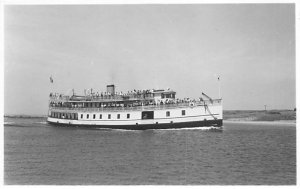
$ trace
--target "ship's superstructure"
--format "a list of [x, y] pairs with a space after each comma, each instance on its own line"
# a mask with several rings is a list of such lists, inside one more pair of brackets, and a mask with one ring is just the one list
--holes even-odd
[[129, 91], [125, 93], [121, 92], [115, 92], [115, 85], [107, 85], [107, 91], [103, 93], [96, 93], [91, 90], [85, 91], [85, 95], [81, 96], [76, 95], [68, 96], [51, 93], [50, 95], [48, 117], [47, 122], [54, 124], [72, 126], [97, 127], [104, 128], [131, 129], [155, 129], [178, 128], [190, 127], [213, 126], [222, 127], [222, 99], [213, 99], [202, 93], [207, 100], [200, 98], [196, 100], [192, 100], [188, 98], [182, 99], [175, 98], [176, 92], [170, 89], [150, 90], [137, 90]]

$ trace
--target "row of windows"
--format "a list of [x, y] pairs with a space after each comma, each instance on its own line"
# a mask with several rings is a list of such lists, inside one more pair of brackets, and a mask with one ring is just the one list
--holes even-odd
[[161, 94], [161, 98], [175, 98], [175, 93], [171, 93], [173, 94]]
[[55, 112], [51, 112], [51, 115], [50, 116], [54, 118], [69, 119], [76, 120], [78, 119], [77, 114], [78, 113], [67, 113]]
[[[170, 117], [171, 113], [170, 115], [170, 111], [166, 111], [166, 117]], [[183, 111], [181, 112], [182, 116], [185, 116], [186, 114], [185, 110], [181, 110]], [[90, 119], [90, 114], [86, 114], [86, 119]], [[96, 119], [96, 114], [92, 114], [92, 118], [95, 119]], [[107, 117], [107, 119], [111, 119], [111, 114], [108, 114]], [[103, 118], [102, 114], [99, 114], [99, 119], [103, 119]], [[117, 114], [117, 119], [120, 119], [121, 117], [121, 115], [119, 114]], [[130, 114], [127, 114], [127, 119], [130, 119]], [[84, 117], [84, 116], [85, 115], [81, 114], [81, 119], [85, 118]]]
[[[166, 111], [166, 117], [170, 117], [170, 111]], [[182, 112], [182, 116], [185, 116], [186, 114], [185, 110], [182, 110], [181, 114]]]
[[[90, 114], [86, 114], [86, 119], [90, 119]], [[108, 114], [107, 117], [109, 119], [111, 119], [111, 114]], [[101, 113], [99, 116], [99, 119], [102, 119], [103, 117]], [[120, 114], [117, 114], [117, 119], [120, 119], [121, 115], [120, 117]], [[93, 114], [93, 119], [96, 119], [96, 114]], [[130, 114], [127, 114], [127, 119], [131, 118], [130, 117]], [[82, 114], [81, 114], [81, 118], [82, 120], [84, 115]]]
[[[51, 112], [51, 114], [50, 116], [55, 118], [70, 119], [76, 120], [78, 119], [77, 114], [78, 113], [65, 113], [55, 112]], [[166, 111], [166, 117], [170, 117], [171, 115], [170, 111]], [[96, 114], [91, 114], [91, 118], [94, 119], [96, 119]], [[181, 116], [185, 116], [186, 114], [185, 110], [182, 110], [181, 114], [183, 115]], [[111, 119], [112, 118], [111, 114], [108, 114], [107, 117], [107, 119]], [[86, 114], [86, 119], [90, 119], [90, 114]], [[103, 115], [101, 114], [99, 114], [99, 119], [103, 119]], [[126, 115], [127, 119], [130, 119], [130, 115], [129, 113]], [[119, 114], [117, 114], [117, 119], [120, 119], [121, 117], [121, 115]], [[82, 114], [80, 116], [82, 120], [84, 117], [84, 115]], [[153, 120], [153, 116], [152, 114], [152, 118]]]

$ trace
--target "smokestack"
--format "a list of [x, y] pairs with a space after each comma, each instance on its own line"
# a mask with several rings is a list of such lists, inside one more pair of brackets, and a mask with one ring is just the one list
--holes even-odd
[[107, 93], [111, 93], [109, 94], [113, 95], [115, 94], [115, 85], [113, 84], [111, 85], [107, 85]]

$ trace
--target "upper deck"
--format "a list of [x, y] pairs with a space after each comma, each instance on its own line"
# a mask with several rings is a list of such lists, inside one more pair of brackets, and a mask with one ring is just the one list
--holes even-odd
[[134, 93], [130, 94], [126, 94], [122, 95], [120, 94], [110, 95], [106, 94], [102, 95], [91, 95], [81, 96], [75, 95], [71, 96], [61, 95], [56, 95], [50, 94], [50, 101], [57, 102], [92, 102], [90, 101], [97, 102], [105, 102], [128, 101], [146, 100], [150, 100], [154, 99], [155, 95], [155, 93], [140, 94], [136, 93], [137, 94]]
[[181, 99], [175, 98], [176, 92], [170, 89], [164, 90], [163, 89], [157, 90], [137, 90], [129, 91], [126, 93], [119, 92], [115, 92], [115, 88], [114, 85], [107, 85], [107, 92], [101, 93], [94, 93], [91, 91], [83, 96], [76, 95], [68, 96], [60, 94], [50, 94], [49, 107], [51, 109], [59, 110], [82, 111], [128, 111], [135, 110], [158, 109], [163, 109], [185, 107], [196, 105], [196, 106], [205, 105], [215, 105], [221, 103], [221, 99], [215, 99], [203, 100], [201, 97], [197, 100], [192, 100], [188, 98]]
[[175, 99], [176, 92], [172, 90], [168, 89], [166, 90], [162, 89], [156, 90], [155, 89], [149, 90], [138, 90], [128, 91], [127, 93], [119, 92], [115, 92], [115, 88], [114, 85], [108, 85], [107, 88], [107, 92], [96, 93], [94, 92], [93, 94], [92, 90], [88, 90], [87, 95], [85, 90], [85, 95], [81, 96], [73, 94], [72, 96], [68, 96], [60, 94], [54, 93], [50, 93], [50, 100], [53, 101], [57, 102], [58, 101], [63, 102], [72, 101], [76, 102], [81, 101], [81, 102], [86, 101], [105, 102], [114, 101], [112, 102], [119, 101], [127, 101], [148, 100], [152, 100], [156, 98], [160, 98], [162, 99], [166, 98]]

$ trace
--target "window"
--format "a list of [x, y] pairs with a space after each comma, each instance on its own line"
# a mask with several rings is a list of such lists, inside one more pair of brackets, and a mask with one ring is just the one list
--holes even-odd
[[100, 114], [99, 119], [102, 119], [102, 114]]
[[93, 114], [93, 119], [97, 118], [96, 117], [96, 114]]
[[185, 110], [182, 110], [182, 114], [183, 116], [187, 114], [186, 113]]
[[89, 119], [89, 114], [87, 114], [87, 119]]
[[143, 111], [142, 114], [142, 119], [154, 119], [154, 111]]
[[131, 118], [130, 117], [130, 114], [127, 114], [127, 119]]
[[117, 114], [117, 119], [120, 119], [120, 114]]
[[83, 119], [83, 114], [81, 114], [81, 119]]
[[108, 119], [111, 119], [111, 114], [108, 114]]
[[168, 117], [170, 116], [170, 112], [168, 110], [166, 113], [167, 118]]

